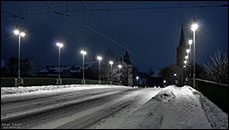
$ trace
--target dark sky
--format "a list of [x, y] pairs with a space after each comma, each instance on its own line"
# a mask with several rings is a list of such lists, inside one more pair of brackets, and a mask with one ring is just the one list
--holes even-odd
[[[100, 32], [119, 42], [134, 53], [134, 55], [130, 53], [130, 57], [133, 65], [139, 67], [140, 70], [145, 71], [151, 68], [155, 71], [172, 64], [176, 63], [176, 47], [179, 45], [181, 26], [183, 22], [185, 35], [186, 39], [191, 33], [190, 26], [193, 17], [196, 17], [200, 27], [197, 32], [196, 47], [196, 62], [202, 65], [210, 60], [210, 56], [214, 54], [219, 49], [228, 54], [228, 7], [194, 8], [162, 8], [143, 10], [126, 10], [104, 11], [92, 11], [95, 16], [109, 29], [109, 31], [102, 25], [89, 13], [84, 11], [73, 12], [70, 10], [86, 10], [79, 1], [61, 2], [42, 2], [31, 1], [26, 2], [1, 2], [1, 51], [2, 59], [6, 59], [12, 56], [17, 57], [17, 39], [12, 32], [17, 24], [22, 25], [27, 35], [22, 39], [21, 58], [34, 57], [37, 62], [42, 65], [58, 65], [58, 49], [55, 45], [57, 41], [63, 41], [65, 45], [61, 52], [61, 62], [68, 65], [77, 64], [81, 64], [82, 57], [79, 52], [82, 47], [88, 51], [87, 60], [91, 60], [97, 54], [110, 47], [118, 56], [122, 56], [126, 51], [118, 46], [118, 45], [90, 30], [82, 25], [87, 24], [91, 27]], [[161, 2], [148, 1], [144, 2], [136, 1], [132, 2], [112, 1], [93, 2], [85, 1], [84, 3], [89, 9], [130, 8], [163, 7], [177, 7], [192, 6], [229, 4], [225, 1], [211, 2]], [[48, 9], [47, 4], [57, 11], [66, 11], [69, 16], [61, 15], [57, 15], [54, 13], [42, 13], [45, 12], [53, 12], [53, 9]], [[31, 22], [10, 16], [3, 10], [9, 12], [15, 15], [22, 16]]]

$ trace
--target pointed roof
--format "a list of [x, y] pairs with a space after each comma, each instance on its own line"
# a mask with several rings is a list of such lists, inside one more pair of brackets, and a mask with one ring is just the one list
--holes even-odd
[[182, 25], [180, 39], [179, 47], [180, 46], [186, 46], [185, 43], [185, 41], [183, 29], [183, 23]]

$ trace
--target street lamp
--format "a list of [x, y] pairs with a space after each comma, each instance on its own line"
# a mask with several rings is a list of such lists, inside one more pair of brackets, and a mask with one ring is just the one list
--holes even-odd
[[190, 39], [188, 42], [188, 43], [191, 47], [193, 41]]
[[97, 56], [97, 60], [99, 61], [99, 84], [101, 84], [100, 75], [100, 62], [102, 59], [102, 57], [101, 56]]
[[59, 47], [59, 71], [58, 84], [61, 84], [60, 75], [60, 50], [64, 45], [63, 44], [58, 42], [58, 43], [55, 44]]
[[168, 81], [164, 80], [163, 79], [164, 87], [166, 86], [166, 82]]
[[188, 55], [184, 57], [186, 58], [185, 59], [187, 60], [188, 59]]
[[[190, 57], [189, 59], [189, 63], [190, 67], [189, 65], [190, 69], [190, 79], [191, 77], [191, 51], [190, 51], [189, 56]], [[193, 42], [193, 40], [191, 38], [188, 42], [189, 46], [189, 49], [191, 50], [191, 46]]]
[[120, 75], [119, 79], [120, 79], [119, 85], [121, 85], [121, 71], [120, 71], [122, 67], [122, 65], [118, 65]]
[[26, 34], [23, 32], [21, 32], [17, 29], [15, 29], [14, 32], [15, 35], [18, 35], [18, 40], [19, 44], [18, 49], [18, 83], [17, 81], [19, 87], [20, 83], [21, 85], [20, 72], [20, 47], [21, 41], [21, 37], [24, 37]]
[[174, 80], [175, 84], [178, 84], [177, 78], [177, 74], [175, 72], [174, 75]]
[[185, 65], [187, 64], [187, 60], [184, 61]]
[[136, 76], [137, 84], [138, 87], [138, 82], [139, 76]]
[[86, 51], [82, 50], [79, 52], [82, 54], [83, 58], [83, 78], [82, 83], [85, 84], [85, 79], [84, 74], [85, 76], [84, 69], [84, 56], [88, 53]]
[[190, 49], [186, 49], [186, 53], [189, 54], [190, 53]]
[[111, 67], [110, 76], [110, 84], [112, 84], [112, 66], [114, 63], [114, 62], [110, 60], [109, 63]]
[[194, 66], [193, 79], [193, 85], [195, 89], [195, 32], [198, 28], [198, 24], [195, 22], [195, 18], [194, 16], [193, 23], [191, 26], [191, 30], [193, 31], [193, 37], [194, 51], [194, 64], [193, 62]]

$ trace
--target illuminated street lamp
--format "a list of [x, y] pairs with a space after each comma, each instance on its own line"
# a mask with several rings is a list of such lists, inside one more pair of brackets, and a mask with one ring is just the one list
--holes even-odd
[[168, 81], [164, 80], [163, 79], [164, 87], [166, 86], [166, 82]]
[[[190, 71], [190, 79], [191, 77], [191, 51], [190, 51], [189, 56], [190, 58], [189, 59]], [[192, 45], [193, 41], [191, 38], [188, 42], [189, 46], [189, 49], [191, 50]]]
[[119, 85], [121, 85], [121, 71], [120, 71], [122, 67], [122, 65], [118, 65], [120, 75], [119, 79], [120, 79]]
[[59, 73], [58, 80], [58, 84], [61, 84], [60, 75], [60, 50], [64, 45], [63, 44], [58, 42], [58, 43], [55, 44], [59, 47]]
[[102, 59], [102, 57], [101, 56], [97, 56], [97, 60], [99, 61], [99, 84], [101, 84], [100, 75], [100, 63]]
[[198, 28], [198, 24], [195, 22], [195, 18], [194, 16], [193, 23], [191, 26], [191, 30], [193, 31], [193, 42], [194, 46], [193, 44], [194, 48], [194, 66], [193, 79], [193, 85], [195, 89], [195, 33]]
[[188, 55], [184, 57], [186, 58], [185, 59], [187, 60], [188, 59]]
[[190, 39], [188, 42], [189, 45], [192, 45], [193, 41]]
[[83, 58], [83, 78], [82, 83], [85, 84], [85, 79], [84, 66], [84, 56], [88, 53], [86, 51], [82, 50], [79, 52], [82, 54]]
[[110, 80], [110, 84], [112, 84], [112, 66], [114, 63], [114, 62], [110, 60], [109, 63], [111, 67]]
[[190, 49], [186, 49], [186, 53], [189, 54], [190, 53]]
[[187, 60], [184, 61], [185, 65], [187, 64]]
[[174, 73], [174, 80], [175, 84], [178, 84], [177, 75], [178, 74]]
[[14, 33], [17, 37], [18, 34], [18, 45], [19, 43], [18, 50], [18, 80], [17, 85], [19, 86], [21, 84], [20, 73], [20, 51], [21, 37], [24, 37], [26, 34], [24, 32], [20, 32], [17, 28], [16, 30], [15, 28]]
[[112, 69], [112, 65], [115, 63], [113, 61], [109, 61], [109, 63], [111, 66], [111, 71]]
[[137, 87], [139, 83], [138, 84], [139, 76], [136, 76], [137, 83]]

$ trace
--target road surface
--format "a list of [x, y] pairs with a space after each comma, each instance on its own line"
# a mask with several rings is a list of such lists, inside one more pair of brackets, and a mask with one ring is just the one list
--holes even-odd
[[[6, 98], [1, 100], [1, 128], [21, 128], [28, 129], [26, 128], [52, 129], [56, 128], [63, 129], [95, 128], [115, 128], [129, 115], [138, 108], [149, 100], [161, 90], [157, 88], [145, 88], [119, 87], [109, 87], [98, 89], [100, 88], [93, 89], [83, 90], [75, 90], [66, 92], [51, 94], [42, 94], [38, 96], [28, 96], [24, 98]], [[102, 122], [106, 121], [106, 123]]]

